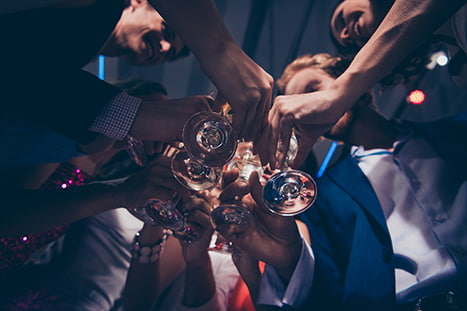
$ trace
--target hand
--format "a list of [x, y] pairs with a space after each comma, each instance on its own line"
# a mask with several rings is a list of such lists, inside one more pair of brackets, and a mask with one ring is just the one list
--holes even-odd
[[[282, 167], [289, 144], [292, 128], [294, 128], [300, 137], [297, 155], [291, 165], [293, 168], [299, 168], [304, 162], [316, 141], [337, 122], [347, 109], [347, 105], [343, 105], [344, 102], [332, 100], [336, 94], [332, 89], [326, 89], [325, 91], [281, 96], [276, 97], [272, 108], [269, 113], [267, 130], [263, 133], [261, 141], [258, 144], [258, 151], [264, 164], [268, 162], [273, 170]], [[276, 153], [276, 148], [271, 148], [271, 146], [277, 146], [278, 141], [283, 142], [283, 148]]]
[[186, 219], [186, 226], [193, 230], [195, 237], [192, 241], [188, 242], [183, 240], [179, 240], [181, 245], [184, 258], [187, 263], [190, 263], [195, 261], [204, 259], [203, 255], [207, 254], [207, 250], [210, 243], [212, 234], [214, 230], [210, 224], [209, 215], [212, 208], [206, 199], [199, 197], [192, 197], [184, 202], [183, 203], [182, 208], [183, 212], [187, 213], [188, 215]]
[[182, 141], [182, 130], [185, 123], [192, 115], [198, 112], [210, 110], [211, 97], [199, 95], [177, 99], [150, 101], [143, 101], [129, 134], [134, 137], [146, 141], [158, 141], [167, 142], [177, 140]]
[[232, 254], [232, 259], [243, 280], [247, 286], [251, 297], [254, 302], [259, 290], [261, 279], [262, 274], [259, 267], [259, 261], [255, 259], [248, 254], [242, 250], [234, 247], [234, 250]]
[[[286, 217], [273, 214], [269, 212], [262, 202], [262, 189], [257, 172], [253, 172], [249, 179], [250, 195], [243, 196], [242, 203], [253, 213], [256, 223], [256, 227], [253, 232], [246, 234], [229, 234], [228, 230], [220, 232], [223, 236], [232, 241], [234, 245], [242, 250], [253, 258], [262, 261], [275, 267], [278, 272], [283, 278], [288, 280], [293, 272], [297, 261], [300, 255], [302, 242], [299, 232], [293, 217]], [[221, 202], [229, 202], [245, 192], [245, 182], [233, 182], [225, 186], [220, 198]], [[229, 176], [232, 172], [226, 172], [228, 180], [232, 180], [234, 176]]]
[[191, 191], [187, 189], [177, 182], [172, 174], [171, 167], [171, 158], [162, 156], [160, 156], [152, 161], [143, 169], [131, 176], [123, 183], [119, 185], [119, 191], [124, 193], [125, 202], [122, 202], [122, 205], [128, 208], [136, 208], [145, 204], [146, 201], [151, 198], [157, 198], [163, 200], [171, 200], [176, 192], [182, 199], [188, 199], [191, 195]]
[[[237, 137], [252, 140], [256, 138], [262, 128], [266, 125], [267, 115], [271, 105], [272, 98], [273, 78], [259, 66], [240, 49], [237, 45], [233, 44], [227, 46], [222, 53], [203, 63], [203, 70], [218, 89], [231, 105], [233, 114], [233, 124], [234, 132]], [[216, 58], [216, 62], [211, 60]]]

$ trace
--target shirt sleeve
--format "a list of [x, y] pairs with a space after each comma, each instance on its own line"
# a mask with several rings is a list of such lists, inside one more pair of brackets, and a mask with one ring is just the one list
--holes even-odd
[[127, 136], [135, 118], [142, 100], [136, 97], [131, 96], [124, 92], [121, 92], [114, 97], [109, 103], [105, 105], [99, 115], [98, 115], [89, 129], [91, 131], [96, 132], [117, 140], [122, 140]]
[[298, 307], [304, 303], [310, 292], [313, 282], [315, 261], [313, 252], [310, 246], [302, 238], [302, 251], [298, 262], [288, 285], [283, 283], [273, 266], [266, 265], [264, 273], [261, 282], [258, 297], [256, 303], [258, 305], [265, 305], [281, 307], [287, 306]]

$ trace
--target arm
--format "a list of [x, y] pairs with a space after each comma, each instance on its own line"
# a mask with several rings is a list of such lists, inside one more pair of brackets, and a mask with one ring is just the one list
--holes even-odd
[[[141, 206], [151, 197], [157, 197], [164, 200], [172, 197], [174, 189], [183, 197], [189, 197], [189, 191], [181, 186], [173, 177], [170, 170], [170, 158], [159, 157], [145, 169], [116, 184], [96, 183], [64, 189], [47, 191], [43, 190], [25, 190], [11, 187], [9, 188], [3, 187], [4, 193], [1, 207], [2, 215], [0, 222], [1, 236], [7, 236], [42, 231], [105, 211], [120, 207], [135, 208]], [[155, 187], [155, 185], [165, 185], [162, 187]]]
[[[356, 55], [348, 69], [327, 88], [323, 91], [304, 94], [277, 97], [269, 114], [269, 134], [263, 137], [272, 137], [270, 145], [275, 146], [279, 138], [288, 141], [292, 127], [297, 127], [302, 135], [297, 156], [292, 167], [298, 167], [302, 164], [313, 145], [319, 137], [334, 125], [337, 120], [354, 104], [359, 97], [388, 73], [412, 51], [416, 48], [418, 44], [437, 29], [463, 5], [466, 1], [458, 0], [447, 2], [440, 0], [396, 0], [385, 18], [370, 39]], [[261, 156], [271, 163], [276, 164], [276, 157], [275, 153], [262, 146]], [[264, 138], [261, 145], [268, 146]]]
[[222, 20], [212, 0], [150, 0], [151, 4], [156, 8], [190, 48], [200, 63], [203, 70], [208, 77], [232, 105], [234, 114], [233, 125], [236, 132], [242, 137], [255, 137], [260, 129], [265, 125], [267, 112], [271, 103], [273, 81], [272, 77], [254, 62], [251, 58], [246, 55], [234, 40]]
[[[149, 310], [154, 303], [160, 290], [159, 286], [160, 280], [160, 260], [158, 259], [152, 262], [144, 263], [140, 263], [133, 255], [128, 272], [123, 294], [124, 310], [129, 311], [133, 310], [138, 311]], [[163, 229], [160, 227], [152, 227], [149, 225], [144, 225], [142, 230], [140, 231], [139, 242], [142, 245], [151, 245], [156, 244], [163, 240]]]
[[[261, 186], [259, 182], [257, 173], [253, 173], [250, 178], [251, 196], [247, 196], [242, 199], [242, 203], [251, 209], [255, 216], [256, 230], [249, 234], [229, 237], [237, 248], [241, 250], [240, 256], [245, 258], [235, 258], [236, 263], [240, 265], [240, 270], [253, 296], [257, 295], [256, 304], [281, 307], [285, 304], [293, 306], [300, 306], [308, 296], [311, 289], [314, 267], [314, 258], [310, 247], [300, 235], [307, 235], [300, 223], [294, 221], [293, 217], [284, 217], [270, 213], [262, 203]], [[245, 195], [244, 183], [229, 183], [222, 193], [221, 198], [223, 202], [228, 201], [237, 196]], [[265, 271], [260, 281], [259, 269], [255, 265], [254, 260], [259, 260], [266, 263]], [[233, 171], [226, 173], [227, 184]], [[298, 228], [302, 229], [300, 233]]]
[[214, 277], [211, 259], [208, 253], [208, 249], [213, 230], [210, 224], [209, 218], [209, 214], [211, 207], [205, 199], [197, 198], [192, 198], [184, 203], [183, 210], [188, 213], [187, 220], [187, 225], [195, 232], [195, 238], [190, 242], [180, 240], [182, 251], [186, 264], [186, 272], [183, 295], [181, 303], [182, 307], [195, 308], [202, 306], [211, 300], [216, 295], [216, 283]]

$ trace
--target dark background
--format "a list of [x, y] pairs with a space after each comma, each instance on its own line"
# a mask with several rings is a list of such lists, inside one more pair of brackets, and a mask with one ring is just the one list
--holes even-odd
[[[336, 49], [330, 39], [328, 22], [333, 9], [339, 1], [319, 0], [216, 0], [215, 2], [226, 24], [236, 40], [250, 56], [275, 78], [279, 77], [286, 64], [300, 54], [327, 52], [335, 55]], [[453, 85], [448, 75], [446, 67], [436, 66], [433, 70], [429, 70], [420, 81], [409, 87], [400, 86], [377, 97], [377, 103], [382, 114], [390, 118], [395, 117], [409, 120], [428, 121], [450, 116], [463, 111], [467, 111], [467, 92]], [[104, 58], [105, 79], [111, 82], [133, 77], [161, 82], [167, 89], [169, 97], [176, 98], [191, 95], [206, 94], [215, 89], [200, 70], [197, 60], [192, 56], [175, 62], [153, 67], [139, 67], [131, 66], [115, 58]], [[406, 95], [414, 88], [422, 89], [427, 95], [424, 103], [420, 105], [407, 104]], [[85, 68], [97, 74], [99, 65], [95, 61]], [[325, 152], [328, 144], [324, 143], [324, 147], [317, 146], [318, 157]]]

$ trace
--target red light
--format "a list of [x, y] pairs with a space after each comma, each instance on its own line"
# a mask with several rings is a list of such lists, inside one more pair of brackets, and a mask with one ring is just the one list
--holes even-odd
[[408, 95], [407, 100], [410, 103], [416, 105], [422, 104], [425, 100], [426, 96], [424, 92], [420, 90], [414, 90]]

